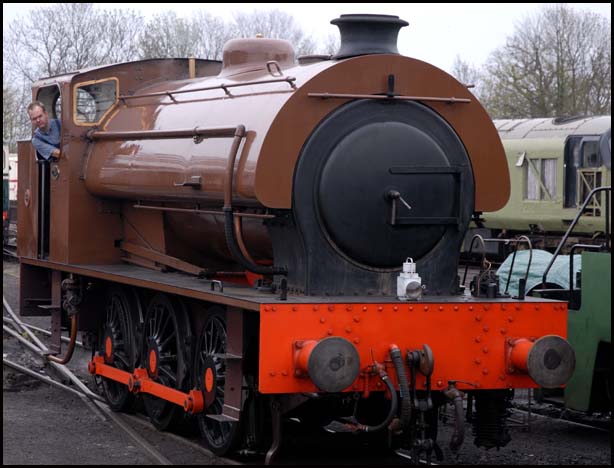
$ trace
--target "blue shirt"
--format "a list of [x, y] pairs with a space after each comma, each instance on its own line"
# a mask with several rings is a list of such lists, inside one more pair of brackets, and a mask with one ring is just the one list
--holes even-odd
[[48, 132], [46, 133], [38, 128], [36, 129], [32, 138], [32, 143], [39, 155], [46, 160], [50, 160], [53, 151], [60, 148], [60, 138], [61, 130], [60, 121], [57, 119], [50, 119]]

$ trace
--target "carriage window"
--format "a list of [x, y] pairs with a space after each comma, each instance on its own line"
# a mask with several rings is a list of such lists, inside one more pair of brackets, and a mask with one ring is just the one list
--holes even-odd
[[556, 177], [556, 169], [557, 159], [553, 158], [538, 159], [532, 158], [528, 158], [528, 164], [526, 165], [525, 190], [525, 199], [530, 200], [554, 200], [557, 194]]
[[75, 123], [82, 125], [93, 125], [99, 123], [117, 100], [118, 90], [118, 81], [114, 77], [113, 79], [84, 83], [75, 88], [74, 99], [74, 119]]
[[598, 149], [598, 140], [591, 140], [587, 141], [585, 140], [582, 144], [582, 167], [601, 167], [601, 160]]

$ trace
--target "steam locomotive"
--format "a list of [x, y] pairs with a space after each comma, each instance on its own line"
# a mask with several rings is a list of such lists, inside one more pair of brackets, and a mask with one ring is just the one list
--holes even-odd
[[463, 84], [430, 64], [399, 55], [396, 45], [399, 29], [409, 24], [395, 16], [349, 14], [331, 21], [341, 30], [341, 49], [333, 56], [298, 57], [287, 41], [259, 38], [231, 40], [225, 45], [222, 62], [191, 59], [159, 59], [103, 66], [36, 81], [32, 93], [62, 125], [61, 158], [50, 162], [39, 160], [28, 142], [19, 143], [18, 251], [21, 261], [21, 315], [50, 315], [54, 331], [54, 352], [61, 357], [60, 328], [70, 325], [72, 340], [80, 329], [94, 351], [88, 370], [102, 381], [103, 392], [113, 410], [127, 410], [140, 398], [152, 423], [161, 430], [195, 417], [207, 445], [218, 455], [240, 450], [266, 452], [266, 463], [272, 462], [281, 445], [283, 420], [292, 416], [309, 425], [326, 425], [340, 417], [352, 432], [388, 434], [415, 457], [442, 454], [437, 441], [437, 409], [450, 401], [459, 415], [451, 446], [457, 449], [463, 439], [462, 392], [470, 393], [475, 403], [475, 443], [488, 448], [504, 446], [510, 438], [505, 428], [506, 409], [514, 388], [562, 386], [574, 370], [574, 352], [566, 341], [567, 307], [563, 301], [502, 296], [494, 282], [485, 280], [470, 292], [460, 286], [457, 272], [460, 248], [472, 214], [503, 208], [509, 196], [509, 176], [503, 146], [489, 116]]

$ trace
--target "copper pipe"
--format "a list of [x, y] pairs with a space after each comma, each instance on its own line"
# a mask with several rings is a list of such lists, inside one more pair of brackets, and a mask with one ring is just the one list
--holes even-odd
[[235, 163], [241, 141], [245, 135], [245, 126], [241, 125], [238, 125], [235, 130], [234, 137], [229, 154], [224, 187], [224, 209], [232, 209], [233, 176]]
[[71, 316], [71, 326], [70, 341], [65, 355], [62, 359], [55, 356], [48, 355], [47, 358], [50, 361], [60, 364], [65, 364], [69, 362], [73, 354], [75, 347], [77, 335], [77, 314]]
[[247, 260], [251, 263], [255, 264], [256, 263], [249, 253], [246, 247], [243, 239], [242, 230], [242, 218], [235, 216], [234, 219], [234, 225], [235, 235], [237, 242], [238, 247], [245, 258]]

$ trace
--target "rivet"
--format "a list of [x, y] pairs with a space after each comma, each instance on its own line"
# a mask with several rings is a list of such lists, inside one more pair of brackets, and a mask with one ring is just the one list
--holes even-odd
[[481, 338], [480, 336], [476, 336], [474, 339], [475, 342], [477, 343], [481, 342]]
[[352, 341], [356, 344], [358, 344], [360, 341], [360, 339], [358, 338], [356, 338]]
[[506, 379], [505, 375], [501, 374], [499, 377], [500, 380], [503, 381]]
[[520, 304], [516, 304], [515, 307], [516, 310], [520, 310], [521, 309], [521, 305]]
[[383, 307], [382, 306], [378, 306], [378, 311], [382, 311], [383, 309]]
[[359, 322], [360, 321], [360, 317], [358, 316], [354, 316], [353, 319], [355, 322]]
[[412, 311], [413, 311], [414, 307], [413, 306], [409, 306], [409, 310]]
[[393, 308], [394, 311], [398, 311], [398, 306], [395, 305]]
[[352, 329], [352, 328], [348, 326], [348, 327], [345, 328], [345, 330], [347, 333], [351, 333]]
[[486, 375], [489, 373], [488, 369], [486, 368], [485, 367], [482, 371], [483, 374]]
[[489, 348], [487, 347], [483, 347], [482, 351], [483, 351], [484, 354], [487, 354], [489, 352]]
[[480, 315], [476, 315], [475, 318], [475, 320], [479, 322], [482, 319]]
[[270, 310], [269, 306], [265, 306], [264, 309], [265, 311], [269, 311]]
[[454, 310], [457, 311], [459, 310], [459, 307], [458, 306], [454, 306]]
[[298, 369], [296, 369], [294, 373], [295, 376], [301, 376], [302, 374], [302, 372]]
[[502, 310], [506, 310], [507, 306], [506, 304], [501, 304], [501, 308]]
[[474, 362], [476, 365], [480, 365], [481, 364], [481, 360], [479, 358], [475, 358], [474, 361]]
[[363, 306], [362, 309], [363, 311], [367, 311], [367, 306]]
[[298, 310], [297, 306], [292, 306], [292, 311], [297, 311]]
[[484, 304], [483, 307], [484, 310], [489, 310], [490, 306], [488, 304]]
[[318, 310], [318, 306], [316, 305], [313, 306], [313, 311], [317, 311]]
[[288, 374], [288, 372], [286, 371], [282, 371], [282, 376], [287, 376]]
[[484, 332], [488, 332], [489, 331], [489, 327], [488, 326], [484, 326], [483, 329]]
[[535, 310], [539, 310], [540, 308], [539, 304], [536, 304], [535, 306]]
[[333, 330], [332, 329], [328, 329], [327, 332], [328, 335], [332, 335], [333, 334]]
[[510, 323], [514, 321], [514, 318], [512, 316], [508, 316], [507, 320], [509, 321], [507, 322], [511, 322]]
[[324, 323], [326, 320], [326, 318], [325, 317], [321, 317], [320, 319], [320, 323]]
[[328, 306], [328, 310], [331, 311], [333, 311], [334, 307], [334, 305], [330, 304]]
[[506, 328], [501, 328], [500, 331], [501, 334], [506, 334], [507, 332]]
[[473, 311], [474, 309], [473, 305], [472, 307], [471, 305], [469, 308], [470, 311]]
[[273, 306], [272, 309], [272, 311], [276, 311], [277, 310], [275, 306]]
[[351, 311], [352, 310], [352, 306], [351, 305], [347, 305], [346, 308], [347, 311]]
[[443, 310], [443, 306], [440, 305], [438, 308], [440, 312], [441, 311]]
[[378, 381], [376, 384], [377, 387], [381, 387], [382, 385], [382, 383]]
[[443, 382], [440, 380], [437, 381], [437, 386], [440, 387], [444, 386], [443, 385]]
[[273, 371], [270, 371], [269, 373], [271, 377], [273, 377], [277, 374]]
[[424, 306], [424, 311], [428, 311], [429, 310], [429, 306]]

